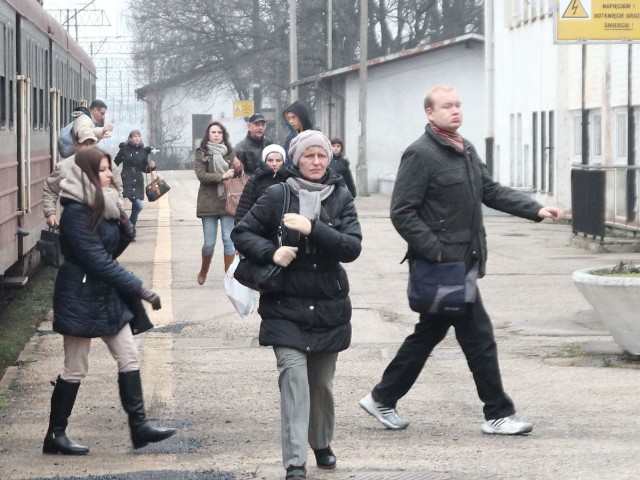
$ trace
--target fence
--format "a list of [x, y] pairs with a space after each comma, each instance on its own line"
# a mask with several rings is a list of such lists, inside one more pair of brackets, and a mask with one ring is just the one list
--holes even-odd
[[574, 233], [579, 233], [604, 238], [607, 228], [630, 232], [634, 235], [640, 233], [640, 166], [609, 166], [586, 165], [573, 168], [571, 177], [572, 219]]

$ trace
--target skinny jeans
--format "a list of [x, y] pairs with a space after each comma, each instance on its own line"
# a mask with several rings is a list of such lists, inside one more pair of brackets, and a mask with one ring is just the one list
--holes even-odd
[[235, 247], [231, 239], [231, 232], [234, 226], [234, 217], [229, 215], [202, 216], [202, 221], [204, 240], [202, 251], [202, 256], [209, 256], [213, 255], [217, 238], [218, 226], [218, 220], [220, 223], [221, 233], [224, 250], [224, 254], [229, 255], [235, 254]]
[[484, 417], [488, 420], [509, 416], [515, 413], [514, 404], [503, 388], [492, 324], [482, 302], [478, 291], [476, 301], [468, 306], [467, 314], [456, 317], [427, 314], [422, 313], [413, 333], [406, 338], [394, 358], [387, 367], [380, 382], [373, 388], [372, 395], [374, 400], [394, 409], [398, 400], [408, 393], [420, 374], [431, 352], [445, 337], [449, 328], [453, 326], [457, 340], [462, 349], [473, 377], [480, 400], [484, 403]]

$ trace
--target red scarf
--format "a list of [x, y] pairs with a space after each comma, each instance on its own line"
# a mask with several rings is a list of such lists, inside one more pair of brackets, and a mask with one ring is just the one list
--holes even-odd
[[462, 137], [459, 133], [447, 131], [442, 129], [438, 128], [435, 124], [431, 123], [431, 127], [434, 132], [435, 133], [444, 139], [458, 150], [462, 152], [464, 151], [464, 146]]

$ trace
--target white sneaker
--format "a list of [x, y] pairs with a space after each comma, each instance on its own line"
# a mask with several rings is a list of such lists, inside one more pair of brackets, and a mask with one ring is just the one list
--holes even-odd
[[515, 415], [492, 420], [488, 420], [483, 424], [482, 429], [483, 432], [489, 434], [512, 435], [520, 435], [529, 433], [533, 430], [533, 426], [531, 423], [521, 420]]
[[359, 403], [361, 407], [389, 429], [404, 429], [408, 427], [409, 422], [399, 417], [398, 412], [393, 408], [384, 406], [378, 402], [375, 401], [370, 393], [361, 399]]

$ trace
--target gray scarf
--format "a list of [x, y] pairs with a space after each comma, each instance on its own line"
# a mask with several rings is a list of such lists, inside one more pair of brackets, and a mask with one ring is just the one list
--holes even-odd
[[[224, 158], [224, 155], [227, 154], [228, 150], [225, 144], [216, 144], [209, 141], [207, 144], [207, 149], [212, 154], [213, 158], [212, 164], [213, 172], [223, 174], [227, 172], [230, 167]], [[224, 184], [221, 181], [217, 186], [217, 193], [219, 198], [225, 198]]]
[[[93, 208], [95, 204], [96, 190], [95, 186], [91, 183], [79, 166], [74, 163], [66, 174], [60, 185], [61, 187], [60, 196], [74, 200]], [[104, 206], [103, 218], [108, 220], [119, 219], [122, 211], [124, 213], [124, 208], [115, 189], [109, 188], [103, 188]]]
[[299, 214], [311, 220], [318, 219], [321, 211], [321, 203], [333, 193], [336, 185], [327, 185], [315, 183], [296, 177], [289, 177], [285, 182], [290, 186], [293, 193], [299, 197], [299, 206], [300, 204]]

